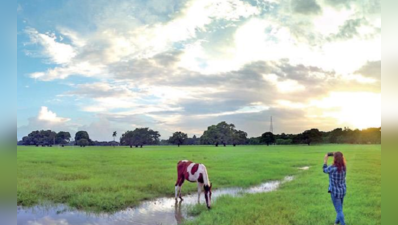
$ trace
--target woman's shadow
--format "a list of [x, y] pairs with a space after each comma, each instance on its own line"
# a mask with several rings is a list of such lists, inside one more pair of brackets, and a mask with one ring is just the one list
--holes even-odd
[[181, 209], [181, 205], [182, 201], [176, 201], [175, 204], [175, 218], [177, 222], [177, 224], [182, 224], [185, 220], [184, 216], [182, 214]]

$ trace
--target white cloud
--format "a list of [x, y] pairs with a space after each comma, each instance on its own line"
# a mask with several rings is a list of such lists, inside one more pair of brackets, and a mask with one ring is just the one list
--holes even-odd
[[64, 123], [71, 120], [68, 118], [66, 118], [58, 117], [57, 114], [49, 110], [47, 107], [43, 106], [42, 106], [37, 117], [38, 121], [43, 121], [53, 123]]
[[74, 46], [81, 47], [85, 46], [87, 44], [85, 39], [81, 37], [80, 36], [78, 33], [70, 29], [64, 27], [60, 27], [59, 30], [60, 33], [66, 37], [68, 37], [71, 41], [71, 42]]
[[265, 80], [271, 83], [282, 93], [288, 93], [299, 92], [305, 90], [305, 87], [295, 80], [286, 79], [282, 80], [279, 79], [277, 75], [273, 74], [264, 74], [263, 76], [264, 80]]
[[336, 33], [338, 32], [340, 27], [355, 13], [355, 10], [351, 8], [352, 9], [342, 9], [338, 10], [334, 8], [330, 7], [324, 7], [323, 9], [323, 13], [320, 15], [314, 18], [313, 22], [315, 30], [319, 32], [323, 35], [325, 36]]
[[47, 33], [48, 34], [43, 34], [32, 28], [27, 28], [26, 32], [29, 36], [32, 44], [39, 44], [44, 49], [42, 54], [50, 59], [52, 63], [59, 64], [66, 64], [70, 62], [72, 58], [76, 56], [76, 52], [74, 48], [70, 45], [63, 43], [57, 42], [57, 38], [55, 34]]
[[286, 100], [277, 100], [277, 106], [275, 107], [280, 108], [285, 108], [300, 109], [304, 109], [308, 106], [306, 104], [294, 102]]
[[26, 125], [17, 126], [17, 137], [20, 138], [27, 135], [31, 132], [37, 130], [52, 130], [57, 132], [62, 131], [70, 132], [73, 136], [73, 132], [76, 131], [76, 124], [72, 123], [70, 118], [59, 117], [55, 112], [49, 110], [47, 106], [42, 106], [39, 111], [37, 116], [29, 118]]
[[207, 114], [203, 114], [195, 116], [194, 117], [204, 118], [207, 117], [217, 117], [231, 115], [244, 114], [248, 114], [257, 113], [269, 110], [271, 108], [269, 107], [264, 105], [260, 105], [256, 104], [257, 105], [253, 105], [245, 106], [237, 110], [233, 111], [217, 113]]
[[[43, 46], [45, 54], [56, 63], [62, 63], [63, 66], [30, 74], [32, 78], [44, 80], [64, 79], [72, 75], [112, 78], [113, 74], [109, 74], [108, 68], [113, 64], [130, 60], [138, 60], [144, 58], [150, 58], [175, 48], [176, 44], [181, 45], [183, 53], [177, 65], [192, 71], [196, 71], [210, 75], [216, 73], [238, 70], [248, 63], [259, 60], [266, 61], [276, 61], [288, 58], [292, 64], [303, 64], [309, 66], [315, 66], [345, 74], [353, 73], [360, 65], [370, 60], [381, 60], [380, 47], [381, 35], [372, 36], [372, 32], [378, 32], [369, 26], [358, 26], [359, 35], [366, 35], [366, 39], [359, 37], [349, 40], [338, 40], [328, 41], [329, 36], [338, 34], [346, 21], [357, 18], [358, 10], [355, 4], [348, 9], [343, 8], [338, 9], [322, 4], [322, 13], [315, 16], [305, 17], [289, 13], [286, 4], [281, 4], [279, 8], [270, 8], [270, 12], [263, 16], [261, 9], [239, 0], [218, 1], [204, 0], [202, 1], [190, 1], [179, 11], [171, 15], [169, 21], [140, 26], [135, 24], [124, 32], [102, 25], [108, 23], [98, 24], [99, 30], [91, 34], [81, 35], [71, 29], [59, 28], [60, 33], [71, 40], [72, 45], [57, 42], [55, 34], [42, 34], [33, 29], [28, 32], [34, 42]], [[215, 30], [221, 30], [225, 27], [216, 23], [230, 22], [239, 27], [230, 37], [233, 41], [224, 47], [218, 47], [216, 55], [212, 50], [212, 44], [197, 35], [202, 34], [210, 35]], [[378, 19], [372, 17], [369, 24], [377, 24]]]
[[195, 38], [197, 33], [206, 31], [206, 27], [215, 21], [220, 20], [229, 20], [233, 21], [248, 17], [259, 13], [258, 9], [247, 3], [237, 0], [218, 0], [216, 1], [207, 0], [203, 1], [191, 1], [182, 9], [180, 13], [174, 15], [173, 19], [164, 23], [159, 23], [131, 28], [124, 33], [120, 33], [112, 27], [103, 27], [99, 25], [101, 29], [96, 32], [89, 35], [82, 36], [70, 29], [64, 28], [59, 28], [60, 33], [70, 39], [73, 46], [63, 43], [57, 42], [57, 37], [53, 34], [42, 34], [32, 28], [26, 30], [33, 44], [38, 44], [44, 48], [42, 54], [51, 59], [52, 63], [61, 64], [62, 66], [47, 70], [46, 72], [38, 72], [30, 74], [32, 78], [48, 81], [56, 79], [64, 79], [72, 75], [91, 76], [109, 76], [106, 73], [108, 66], [113, 63], [130, 59], [148, 58], [160, 53], [171, 50], [174, 44]]

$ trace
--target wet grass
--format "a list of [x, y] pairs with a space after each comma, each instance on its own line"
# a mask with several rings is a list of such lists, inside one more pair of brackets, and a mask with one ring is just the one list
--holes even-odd
[[[202, 206], [192, 207], [191, 214], [199, 217], [191, 224], [333, 224], [335, 214], [327, 190], [328, 178], [321, 171], [323, 156], [328, 151], [344, 151], [348, 162], [348, 193], [345, 204], [345, 212], [349, 224], [381, 224], [381, 146], [365, 145], [324, 145], [320, 146], [276, 146], [268, 147], [262, 146], [216, 147], [208, 146], [156, 147], [148, 146], [141, 149], [133, 149], [122, 147], [51, 148], [17, 147], [17, 205], [30, 206], [46, 202], [61, 203], [87, 211], [111, 212], [137, 205], [143, 200], [164, 196], [173, 196], [177, 162], [183, 158], [206, 164], [214, 188], [233, 187], [247, 187], [271, 180], [279, 180], [288, 175], [296, 175], [296, 179], [283, 185], [279, 191], [271, 193], [248, 195], [242, 198], [222, 197], [214, 204], [212, 210], [208, 211]], [[183, 188], [184, 193], [196, 191], [196, 185], [187, 183]], [[308, 171], [299, 171], [297, 167], [312, 166]]]

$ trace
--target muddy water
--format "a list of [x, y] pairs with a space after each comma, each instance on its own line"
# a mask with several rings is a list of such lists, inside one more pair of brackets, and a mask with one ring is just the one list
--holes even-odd
[[[51, 206], [50, 207], [38, 206], [31, 208], [17, 208], [17, 225], [52, 225], [56, 224], [63, 225], [119, 225], [168, 225], [180, 224], [185, 220], [189, 220], [194, 218], [188, 216], [186, 206], [193, 205], [198, 203], [197, 194], [192, 194], [184, 196], [184, 201], [176, 203], [175, 198], [161, 198], [154, 200], [141, 203], [138, 207], [124, 210], [113, 214], [91, 214], [73, 209], [71, 209], [63, 205]], [[264, 183], [260, 185], [245, 189], [241, 188], [230, 188], [214, 190], [212, 196], [213, 203], [219, 196], [228, 195], [238, 197], [246, 193], [250, 194], [270, 192], [278, 189], [281, 184], [292, 181], [295, 177], [289, 176], [280, 181], [273, 181]], [[202, 205], [205, 201], [202, 193], [201, 200]]]

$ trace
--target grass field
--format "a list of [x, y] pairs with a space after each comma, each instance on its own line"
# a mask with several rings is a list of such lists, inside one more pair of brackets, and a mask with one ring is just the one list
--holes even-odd
[[[199, 216], [192, 224], [243, 224], [333, 224], [335, 215], [330, 196], [327, 192], [328, 178], [322, 171], [323, 156], [329, 151], [341, 151], [345, 154], [348, 165], [347, 181], [348, 191], [345, 203], [346, 224], [381, 224], [381, 145], [321, 145], [319, 146], [262, 146], [216, 147], [210, 146], [157, 147], [147, 146], [142, 149], [119, 147], [53, 148], [17, 147], [17, 205], [29, 206], [48, 203], [64, 203], [76, 208], [91, 211], [101, 211], [110, 212], [136, 205], [143, 200], [164, 196], [173, 196], [176, 176], [176, 165], [179, 160], [186, 159], [206, 164], [214, 188], [242, 186], [246, 187], [270, 180], [278, 180], [288, 175], [296, 175], [296, 180], [285, 184], [276, 192], [252, 195], [248, 195], [243, 198], [222, 197], [215, 202], [211, 211], [207, 211], [204, 206], [194, 208], [192, 212]], [[196, 184], [186, 183], [183, 188], [183, 193], [196, 191]], [[312, 166], [309, 171], [299, 171], [297, 167]]]

